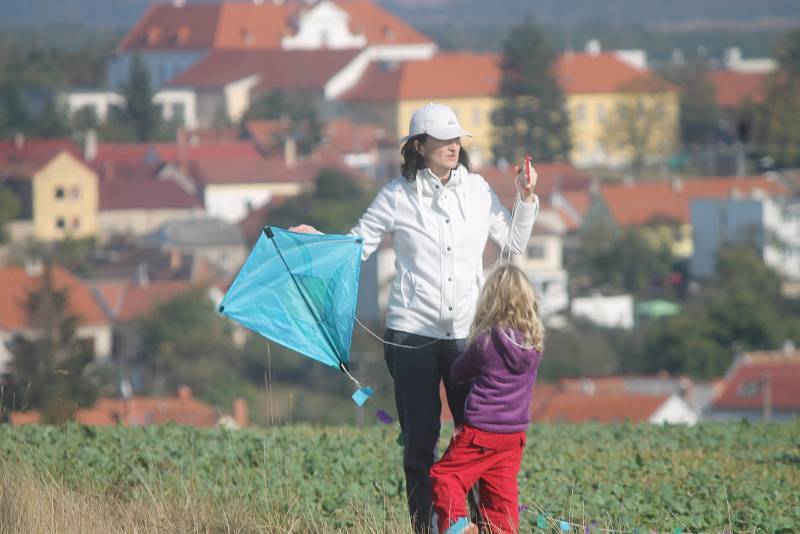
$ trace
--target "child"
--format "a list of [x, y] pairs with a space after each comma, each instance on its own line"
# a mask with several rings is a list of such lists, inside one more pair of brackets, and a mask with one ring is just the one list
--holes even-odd
[[455, 381], [474, 381], [466, 402], [463, 425], [457, 427], [445, 455], [429, 470], [433, 488], [433, 506], [438, 518], [439, 532], [449, 534], [477, 534], [479, 527], [469, 521], [465, 503], [467, 491], [479, 480], [480, 513], [491, 532], [498, 534], [517, 533], [519, 526], [517, 477], [526, 440], [526, 432], [530, 419], [530, 405], [532, 389], [542, 355], [544, 331], [534, 290], [522, 271], [511, 265], [502, 265], [489, 276], [478, 302], [470, 333], [471, 345], [451, 366], [451, 375]]

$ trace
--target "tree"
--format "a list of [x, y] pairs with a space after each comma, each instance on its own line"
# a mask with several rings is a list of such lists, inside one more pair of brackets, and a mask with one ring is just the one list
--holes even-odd
[[605, 123], [603, 136], [610, 152], [624, 151], [630, 155], [632, 172], [636, 175], [640, 175], [644, 168], [646, 160], [649, 156], [665, 157], [672, 148], [665, 137], [665, 104], [660, 93], [651, 92], [651, 87], [634, 83], [626, 88], [624, 99], [618, 102]]
[[500, 92], [501, 104], [491, 116], [496, 134], [493, 150], [495, 159], [521, 163], [525, 153], [530, 152], [534, 153], [538, 161], [567, 160], [571, 146], [568, 115], [565, 105], [565, 98], [554, 74], [555, 55], [541, 27], [528, 17], [522, 24], [513, 28], [504, 46]]
[[590, 288], [602, 288], [607, 291], [640, 294], [647, 294], [652, 287], [661, 284], [672, 271], [675, 262], [670, 245], [654, 228], [631, 227], [618, 229], [602, 223], [598, 223], [584, 230], [581, 235], [581, 245], [572, 257], [568, 258], [569, 269], [575, 279], [585, 278]]
[[258, 119], [275, 120], [284, 119], [288, 121], [288, 128], [284, 131], [278, 133], [279, 138], [275, 141], [284, 142], [287, 137], [294, 138], [299, 154], [309, 154], [322, 139], [322, 129], [315, 106], [306, 98], [295, 93], [289, 93], [279, 90], [275, 90], [263, 94], [252, 103], [244, 115], [242, 122]]
[[5, 83], [0, 86], [0, 136], [5, 135], [12, 135], [27, 130], [29, 123], [29, 114], [21, 95], [19, 87], [14, 83]]
[[0, 244], [6, 243], [9, 239], [7, 224], [14, 220], [18, 214], [20, 209], [20, 205], [19, 200], [16, 195], [6, 188], [2, 188], [0, 191]]
[[777, 45], [776, 55], [780, 68], [768, 81], [766, 94], [763, 103], [756, 114], [755, 129], [755, 139], [763, 153], [771, 157], [778, 166], [793, 166], [800, 165], [800, 30], [794, 30], [787, 33]]
[[289, 226], [301, 223], [309, 224], [326, 233], [343, 233], [352, 228], [371, 200], [372, 192], [361, 186], [356, 178], [337, 169], [326, 168], [321, 170], [315, 179], [315, 190], [310, 193], [305, 193], [291, 198], [274, 210], [269, 211], [265, 223], [280, 226]]
[[158, 108], [153, 102], [153, 92], [151, 88], [149, 73], [140, 56], [135, 55], [131, 63], [128, 80], [122, 87], [122, 93], [126, 102], [124, 110], [124, 117], [133, 124], [136, 136], [139, 141], [150, 141], [155, 137], [163, 121]]
[[715, 141], [719, 122], [722, 117], [722, 112], [716, 101], [714, 86], [709, 77], [709, 67], [706, 61], [694, 58], [683, 65], [666, 69], [662, 73], [665, 78], [677, 85], [680, 91], [680, 122], [681, 140], [684, 145], [691, 146], [703, 145]]
[[89, 377], [89, 367], [94, 358], [92, 345], [78, 338], [76, 332], [78, 317], [70, 313], [68, 290], [55, 287], [52, 276], [52, 269], [49, 263], [45, 265], [40, 287], [29, 293], [25, 308], [26, 314], [30, 319], [32, 333], [26, 334], [15, 334], [10, 344], [11, 359], [9, 367], [14, 393], [11, 397], [15, 400], [18, 408], [41, 410], [45, 422], [60, 422], [71, 418], [76, 408], [93, 403], [96, 397], [96, 389]]

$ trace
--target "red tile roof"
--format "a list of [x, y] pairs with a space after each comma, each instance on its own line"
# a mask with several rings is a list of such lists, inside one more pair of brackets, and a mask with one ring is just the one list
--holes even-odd
[[71, 139], [63, 138], [22, 138], [19, 145], [13, 140], [8, 140], [0, 139], [0, 163], [9, 163], [27, 161], [45, 163], [51, 160], [54, 156], [63, 151], [67, 151], [78, 158], [82, 159], [81, 149]]
[[181, 280], [155, 280], [143, 285], [129, 283], [125, 289], [115, 315], [115, 320], [126, 322], [136, 320], [153, 312], [158, 306], [194, 288], [190, 282]]
[[377, 124], [358, 124], [346, 118], [332, 120], [325, 124], [324, 130], [325, 140], [329, 148], [343, 154], [348, 154], [369, 152], [395, 140], [390, 139], [385, 128]]
[[[538, 175], [538, 180], [535, 191], [542, 202], [549, 202], [550, 197], [554, 191], [587, 191], [590, 183], [590, 177], [567, 163], [536, 163], [535, 167]], [[516, 197], [516, 187], [513, 180], [514, 172], [512, 168], [500, 169], [494, 166], [485, 166], [477, 170], [486, 180], [504, 204], [508, 206], [512, 205]]]
[[715, 70], [708, 73], [715, 90], [716, 103], [722, 107], [731, 108], [740, 106], [746, 102], [759, 103], [763, 101], [766, 93], [766, 82], [768, 78], [768, 74], [747, 73], [725, 70]]
[[248, 243], [251, 243], [257, 240], [264, 227], [269, 212], [282, 205], [289, 197], [285, 196], [273, 196], [269, 202], [258, 208], [251, 211], [237, 223]]
[[[178, 396], [172, 397], [134, 397], [129, 399], [99, 398], [93, 407], [78, 409], [76, 413], [76, 419], [80, 424], [92, 426], [109, 426], [119, 424], [126, 426], [145, 426], [169, 423], [199, 427], [211, 427], [218, 424], [223, 415], [219, 409], [193, 397], [188, 387], [179, 388]], [[10, 421], [12, 425], [38, 423], [41, 419], [40, 413], [36, 411], [27, 412], [11, 412]], [[234, 418], [240, 426], [247, 426], [246, 406], [241, 400], [237, 399], [234, 404]]]
[[245, 123], [244, 128], [245, 132], [259, 148], [263, 152], [268, 152], [277, 148], [281, 143], [282, 134], [290, 129], [290, 121], [277, 119], [275, 120], [250, 120]]
[[[27, 274], [24, 267], [7, 267], [0, 269], [0, 285], [3, 289], [3, 296], [0, 300], [0, 330], [7, 331], [17, 331], [32, 328], [26, 309], [26, 304], [29, 293], [41, 287], [42, 276], [34, 276]], [[61, 266], [55, 265], [52, 269], [52, 278], [54, 286], [58, 289], [68, 288], [69, 312], [78, 317], [78, 324], [83, 326], [96, 325], [108, 325], [109, 321], [88, 285]]]
[[[98, 153], [92, 164], [98, 165], [108, 161], [125, 164], [154, 165], [161, 163], [178, 163], [179, 155], [179, 145], [175, 143], [98, 143]], [[212, 141], [202, 142], [195, 143], [187, 142], [185, 156], [187, 161], [247, 159], [256, 160], [262, 157], [252, 142], [248, 141]]]
[[206, 184], [276, 183], [289, 183], [310, 184], [318, 171], [317, 167], [301, 161], [293, 167], [287, 166], [282, 156], [262, 159], [257, 161], [243, 160], [217, 161], [199, 161], [192, 164], [193, 174], [199, 183]]
[[629, 185], [619, 184], [601, 186], [600, 193], [616, 222], [621, 225], [638, 225], [661, 219], [667, 219], [686, 224], [690, 222], [690, 205], [693, 198], [726, 198], [737, 192], [745, 196], [759, 189], [772, 196], [788, 195], [788, 189], [778, 182], [762, 176], [753, 177], [729, 177], [686, 179], [675, 186], [668, 181], [653, 181], [637, 182]]
[[[225, 2], [218, 4], [190, 4], [178, 7], [167, 4], [153, 4], [122, 41], [119, 47], [119, 51], [144, 50], [279, 49], [283, 37], [294, 35], [297, 30], [298, 15], [308, 10], [307, 3], [289, 0], [283, 3], [267, 2], [259, 4], [248, 2]], [[334, 3], [349, 14], [349, 25], [352, 33], [365, 35], [369, 45], [428, 44], [433, 42], [398, 18], [369, 0], [339, 0]]]
[[203, 207], [199, 199], [189, 194], [173, 181], [169, 180], [161, 180], [149, 177], [125, 178], [104, 179], [99, 182], [99, 212], [115, 210], [188, 210]]
[[260, 76], [255, 88], [262, 91], [279, 90], [323, 90], [327, 82], [347, 65], [360, 51], [354, 50], [299, 50], [295, 51], [273, 50], [251, 51], [228, 50], [214, 51], [170, 81], [169, 86], [207, 87], [221, 87], [254, 75]]
[[568, 52], [558, 57], [555, 63], [554, 69], [558, 80], [563, 90], [568, 94], [633, 92], [676, 91], [676, 86], [657, 77], [649, 71], [637, 69], [610, 52], [595, 54]]
[[533, 421], [564, 422], [586, 422], [590, 421], [605, 422], [623, 421], [627, 419], [633, 422], [647, 422], [670, 397], [670, 395], [649, 395], [625, 393], [602, 393], [589, 395], [568, 391], [558, 391], [547, 394], [536, 389], [540, 386], [534, 386], [533, 400], [531, 411]]
[[119, 51], [172, 49], [195, 50], [209, 49], [213, 46], [219, 15], [219, 4], [190, 4], [179, 7], [164, 3], [151, 4], [143, 16], [122, 40], [118, 48]]
[[374, 63], [369, 66], [359, 82], [339, 98], [348, 101], [393, 101], [405, 99], [432, 99], [480, 97], [497, 95], [499, 87], [501, 72], [499, 66], [500, 56], [496, 54], [478, 54], [466, 52], [443, 52], [428, 60], [410, 61], [389, 65], [385, 63]]
[[771, 402], [774, 409], [800, 410], [800, 350], [786, 353], [782, 352], [749, 353], [736, 362], [725, 378], [723, 388], [712, 404], [714, 409], [761, 409], [765, 399], [764, 379], [768, 379], [771, 392]]

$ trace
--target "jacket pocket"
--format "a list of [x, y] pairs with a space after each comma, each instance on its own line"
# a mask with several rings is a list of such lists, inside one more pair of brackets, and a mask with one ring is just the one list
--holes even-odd
[[416, 283], [411, 272], [405, 269], [401, 268], [395, 278], [393, 285], [393, 292], [399, 297], [400, 301], [405, 308], [408, 308], [411, 303], [414, 299], [416, 294]]

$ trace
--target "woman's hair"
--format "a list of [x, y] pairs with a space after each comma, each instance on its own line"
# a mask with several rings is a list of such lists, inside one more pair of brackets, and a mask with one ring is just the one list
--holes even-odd
[[[401, 147], [401, 174], [410, 182], [415, 180], [418, 171], [427, 167], [423, 156], [419, 152], [416, 147], [416, 142], [423, 143], [427, 140], [428, 134], [423, 133], [408, 139]], [[467, 152], [462, 145], [459, 152], [459, 158], [458, 163], [464, 166], [469, 172], [470, 168], [470, 160]]]
[[511, 329], [522, 334], [525, 347], [543, 350], [544, 342], [544, 329], [539, 312], [539, 305], [533, 288], [526, 276], [519, 268], [509, 264], [503, 264], [495, 269], [488, 277], [478, 301], [475, 315], [470, 331], [470, 338], [473, 339], [482, 333], [488, 332], [494, 327]]

